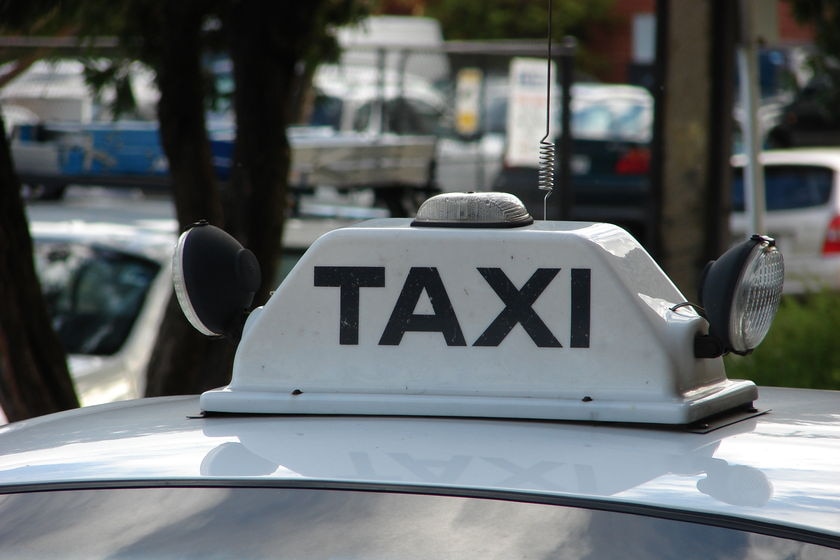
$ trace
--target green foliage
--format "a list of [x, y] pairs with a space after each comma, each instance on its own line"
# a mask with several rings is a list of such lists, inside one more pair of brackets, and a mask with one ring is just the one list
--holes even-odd
[[340, 54], [340, 49], [335, 34], [336, 28], [343, 25], [355, 23], [372, 12], [368, 3], [362, 0], [326, 0], [317, 16], [315, 27], [316, 38], [311, 43], [306, 59], [307, 64], [322, 62], [333, 62], [337, 60]]
[[109, 86], [114, 86], [114, 98], [111, 102], [110, 110], [115, 120], [130, 113], [136, 108], [136, 102], [131, 82], [131, 61], [124, 59], [117, 60], [87, 59], [82, 61], [85, 65], [84, 72], [85, 80], [96, 96], [101, 96], [103, 91]]
[[840, 345], [838, 341], [840, 326], [840, 293], [820, 292], [804, 298], [787, 297], [783, 299], [779, 312], [771, 329], [764, 341], [750, 356], [727, 356], [725, 360], [728, 378], [750, 379], [760, 385], [831, 389], [840, 389]]
[[808, 61], [818, 79], [810, 94], [812, 103], [827, 116], [831, 116], [836, 123], [840, 122], [840, 0], [788, 0], [795, 18], [800, 23], [813, 26], [817, 52], [810, 56]]
[[[546, 36], [548, 16], [548, 3], [544, 0], [429, 0], [426, 9], [426, 15], [439, 19], [446, 39], [470, 40], [487, 39], [540, 39]], [[570, 34], [582, 39], [588, 24], [605, 19], [614, 0], [553, 0], [552, 34], [556, 37]]]
[[796, 20], [802, 23], [814, 26], [815, 34], [815, 41], [820, 50], [827, 54], [840, 58], [840, 0], [788, 0], [792, 9], [792, 13]]
[[78, 12], [78, 2], [63, 2], [59, 0], [0, 0], [0, 33], [28, 33], [49, 34], [57, 32], [69, 19], [73, 19]]
[[[202, 42], [205, 53], [211, 57], [220, 55], [226, 50], [230, 35], [224, 21], [238, 6], [237, 0], [126, 0], [116, 2], [110, 0], [0, 0], [0, 33], [45, 36], [65, 35], [78, 37], [80, 46], [73, 52], [85, 65], [85, 77], [93, 92], [98, 95], [107, 88], [116, 93], [108, 105], [113, 118], [130, 115], [136, 106], [130, 80], [132, 62], [141, 61], [153, 69], [161, 68], [163, 58], [169, 54], [160, 32], [162, 21], [176, 13], [202, 22]], [[367, 0], [323, 0], [311, 9], [317, 10], [312, 29], [299, 29], [300, 36], [306, 36], [307, 51], [302, 60], [310, 75], [319, 62], [337, 59], [339, 49], [334, 34], [335, 27], [357, 20], [372, 11]], [[60, 52], [29, 53], [19, 49], [0, 53], [0, 60], [19, 60], [27, 66], [38, 58], [68, 55]], [[225, 106], [230, 101], [222, 98], [230, 92], [217, 92], [213, 79], [207, 75], [205, 89], [209, 106]], [[88, 48], [94, 38], [113, 35], [119, 39], [117, 48], [105, 50]], [[277, 41], [286, 45], [285, 38], [281, 37]], [[282, 5], [274, 5], [281, 11]]]

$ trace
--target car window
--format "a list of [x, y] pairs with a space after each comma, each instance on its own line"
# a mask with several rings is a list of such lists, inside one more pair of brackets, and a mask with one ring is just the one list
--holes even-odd
[[[770, 210], [781, 210], [800, 209], [825, 205], [830, 199], [835, 175], [831, 169], [820, 166], [775, 166], [769, 165], [764, 167], [766, 208]], [[745, 210], [744, 193], [744, 171], [741, 167], [733, 169], [733, 174], [731, 194], [733, 211], [741, 212]]]
[[385, 105], [386, 123], [386, 131], [406, 135], [432, 135], [437, 133], [442, 119], [441, 113], [432, 106], [419, 100], [406, 98], [400, 98], [387, 101]]
[[803, 559], [836, 557], [837, 553], [819, 546], [731, 529], [646, 516], [573, 507], [478, 498], [327, 489], [166, 487], [60, 490], [0, 495], [0, 546], [5, 556], [20, 558], [232, 558], [408, 560], [455, 559], [577, 559], [586, 560], [627, 558], [676, 559], [794, 558]]
[[353, 116], [353, 130], [356, 132], [366, 132], [370, 127], [370, 122], [374, 105], [373, 103], [365, 103], [356, 110]]
[[309, 121], [309, 125], [314, 126], [329, 126], [335, 130], [339, 130], [341, 126], [341, 120], [343, 108], [343, 101], [339, 98], [321, 94], [317, 94], [314, 100], [313, 106]]
[[53, 325], [66, 351], [71, 354], [111, 355], [121, 348], [139, 314], [151, 284], [160, 268], [155, 262], [131, 255], [94, 246], [71, 243], [41, 241], [35, 243], [35, 263]]
[[[571, 124], [574, 137], [585, 139], [631, 140], [645, 142], [650, 141], [652, 134], [652, 106], [637, 101], [619, 100], [587, 102], [573, 108]], [[485, 115], [486, 121], [486, 131], [506, 133], [508, 99], [501, 97], [489, 100]], [[559, 131], [562, 116], [562, 112], [559, 99], [555, 99], [555, 120]]]
[[651, 114], [649, 108], [637, 103], [622, 101], [604, 101], [585, 105], [573, 111], [572, 120], [572, 129], [575, 137], [591, 139], [604, 139], [637, 140], [646, 141], [650, 139], [651, 122], [650, 118]]
[[[434, 135], [441, 132], [443, 115], [441, 111], [432, 106], [420, 100], [404, 98], [387, 100], [384, 104], [384, 122], [383, 131], [403, 135]], [[370, 126], [371, 115], [377, 106], [377, 102], [369, 102], [362, 105], [355, 113], [353, 127], [355, 131], [360, 132], [368, 130]]]
[[507, 121], [507, 99], [503, 97], [496, 97], [490, 99], [486, 105], [484, 117], [485, 121], [484, 128], [485, 132], [502, 134], [506, 133]]

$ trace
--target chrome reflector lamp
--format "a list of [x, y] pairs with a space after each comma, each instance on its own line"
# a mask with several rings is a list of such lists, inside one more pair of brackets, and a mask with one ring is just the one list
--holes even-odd
[[779, 306], [782, 294], [784, 275], [784, 265], [783, 258], [773, 239], [765, 236], [755, 235], [748, 240], [730, 249], [718, 259], [709, 263], [704, 271], [700, 286], [699, 298], [709, 324], [709, 335], [718, 340], [723, 353], [748, 354], [762, 342], [768, 332]]
[[179, 238], [173, 258], [173, 284], [178, 301], [187, 319], [194, 328], [204, 335], [215, 337], [239, 335], [248, 308], [260, 283], [260, 267], [255, 256], [235, 239], [222, 230], [203, 221], [189, 228]]

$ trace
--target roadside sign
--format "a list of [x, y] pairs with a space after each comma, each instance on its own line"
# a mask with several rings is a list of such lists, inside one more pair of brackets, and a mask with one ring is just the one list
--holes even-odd
[[[509, 107], [507, 119], [507, 136], [506, 161], [507, 165], [539, 167], [539, 141], [545, 135], [546, 125], [546, 114], [548, 106], [547, 85], [548, 68], [545, 59], [527, 58], [513, 58], [510, 65], [510, 88]], [[555, 133], [554, 110], [552, 106], [551, 120], [552, 124], [552, 138]], [[555, 66], [552, 61], [551, 76], [556, 76]], [[551, 83], [552, 91], [556, 87], [556, 83]]]
[[463, 68], [458, 72], [456, 80], [455, 111], [455, 124], [456, 130], [460, 135], [469, 136], [476, 134], [479, 130], [480, 122], [481, 93], [483, 78], [483, 72], [477, 68]]

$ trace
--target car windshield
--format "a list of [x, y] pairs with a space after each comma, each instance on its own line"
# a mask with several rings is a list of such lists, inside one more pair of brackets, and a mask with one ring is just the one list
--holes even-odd
[[[653, 116], [651, 104], [635, 99], [625, 99], [619, 98], [590, 100], [581, 94], [580, 102], [573, 107], [571, 120], [572, 134], [575, 139], [598, 140], [621, 140], [647, 142], [651, 141]], [[485, 115], [487, 131], [505, 133], [508, 108], [508, 100], [503, 97], [497, 97], [488, 101]], [[554, 100], [556, 125], [559, 130], [562, 117], [560, 98]]]
[[377, 560], [486, 559], [579, 559], [654, 558], [668, 559], [829, 558], [833, 552], [820, 546], [738, 530], [670, 519], [574, 507], [478, 498], [380, 492], [299, 488], [169, 487], [62, 490], [0, 495], [0, 545], [6, 557], [23, 558], [264, 558], [304, 560], [351, 559]]
[[615, 100], [605, 100], [595, 103], [587, 103], [573, 111], [572, 120], [572, 129], [575, 137], [591, 139], [613, 139], [649, 141], [651, 132], [651, 109], [635, 101], [617, 99]]
[[109, 355], [118, 351], [125, 341], [141, 309], [151, 284], [160, 268], [156, 262], [101, 247], [76, 243], [35, 241], [35, 263], [53, 325], [67, 353], [73, 354]]
[[[832, 170], [822, 166], [764, 166], [766, 210], [783, 210], [800, 209], [825, 205], [830, 199], [834, 179]], [[732, 192], [732, 211], [742, 212], [745, 210], [744, 189], [744, 173], [743, 168], [737, 168], [733, 171]]]

